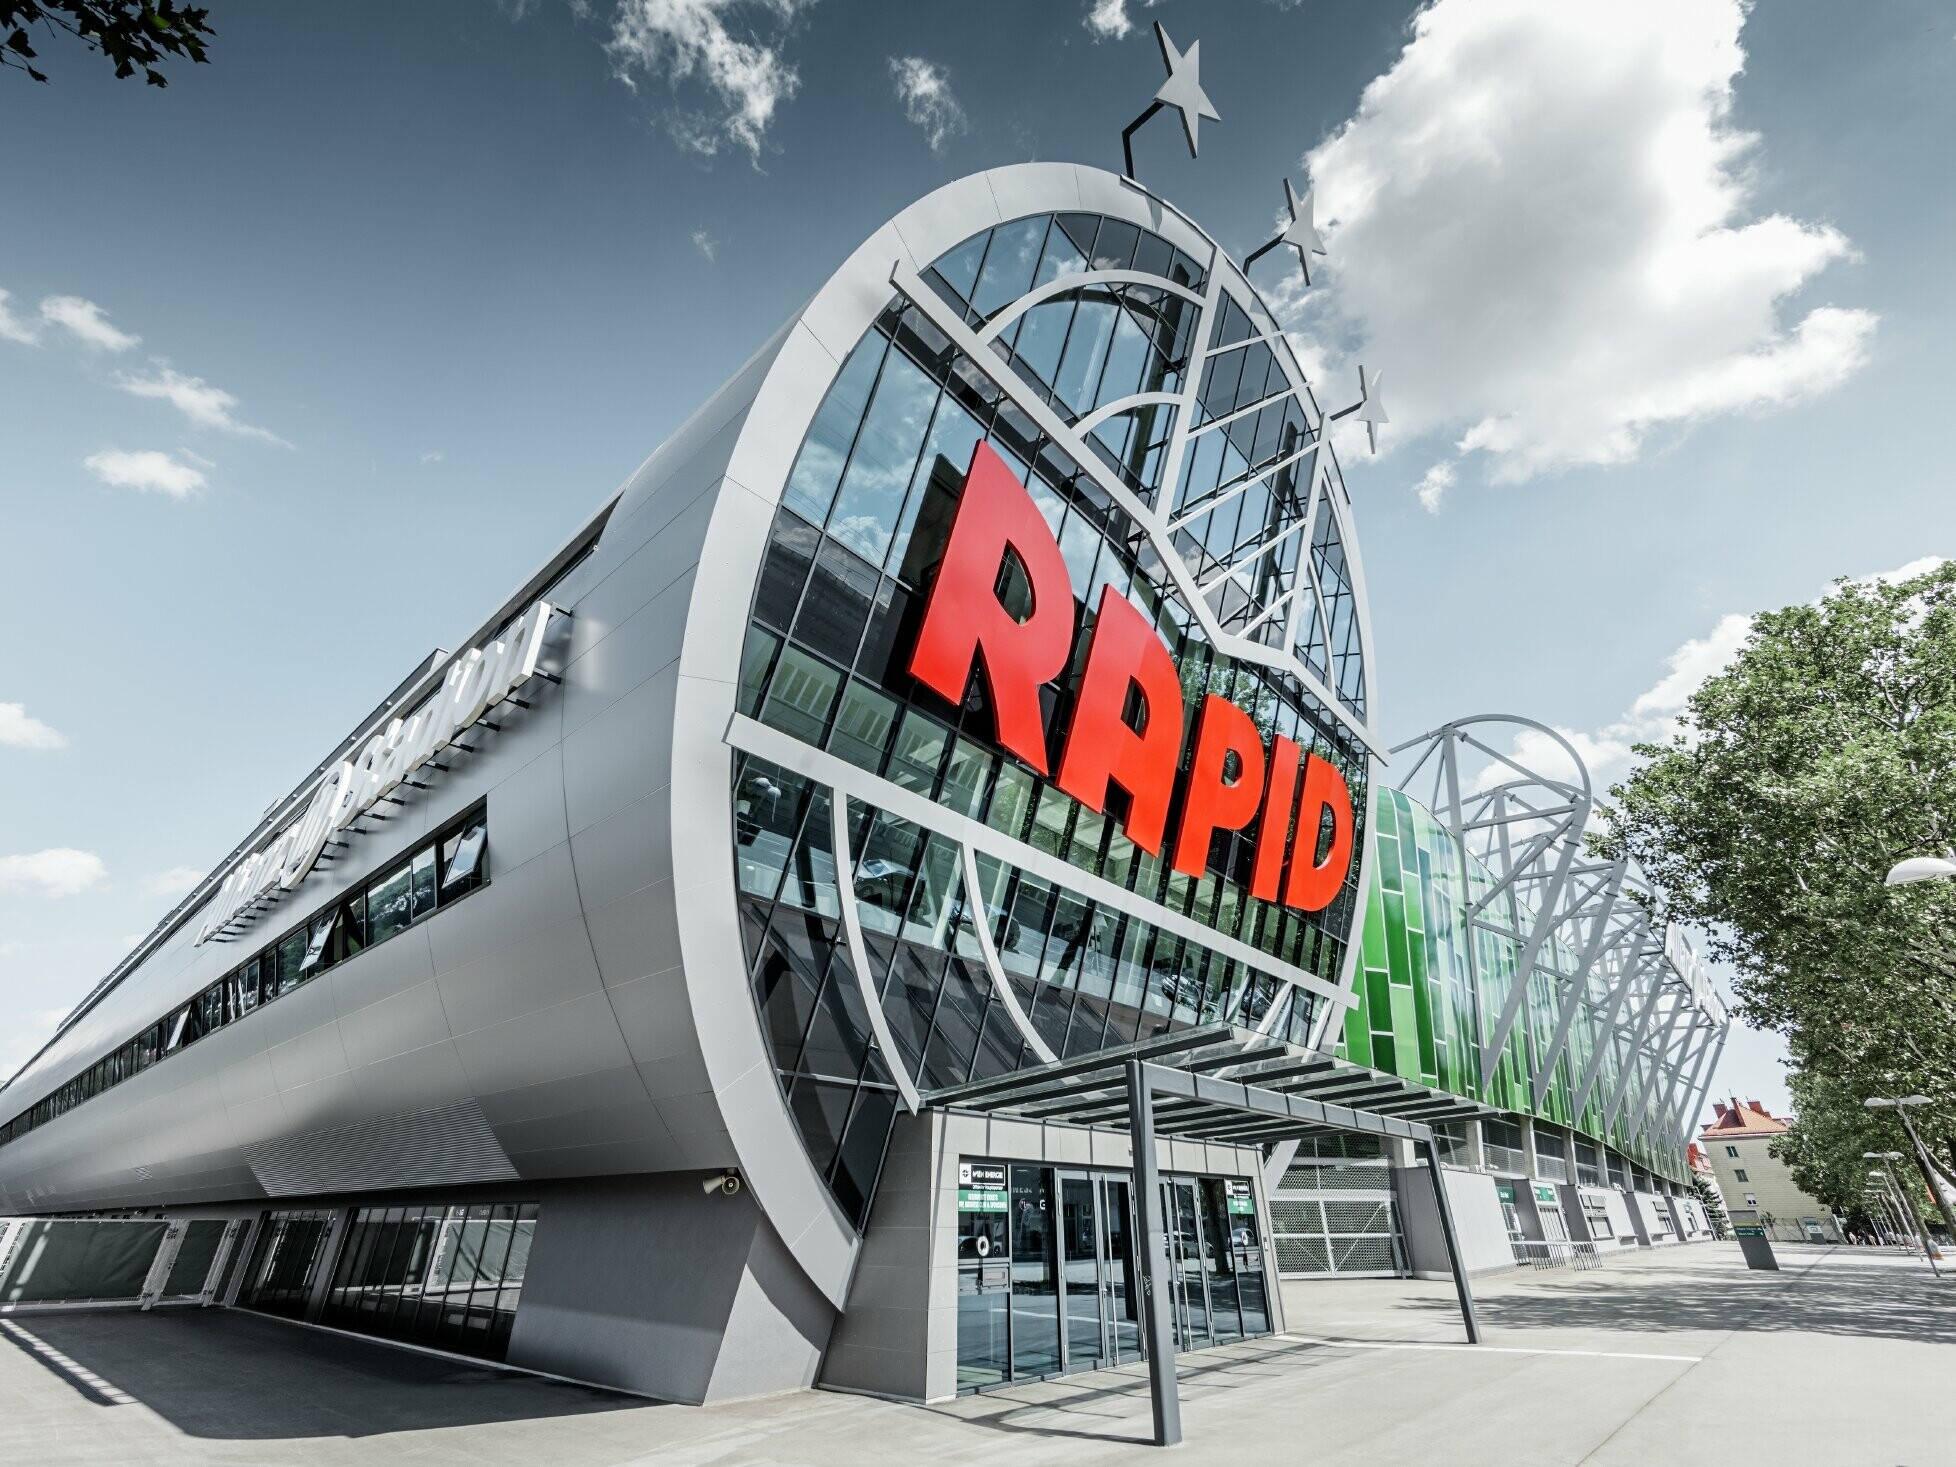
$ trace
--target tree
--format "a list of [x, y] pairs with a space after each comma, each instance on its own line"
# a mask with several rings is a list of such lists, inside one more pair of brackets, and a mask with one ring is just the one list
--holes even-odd
[[0, 66], [24, 70], [34, 81], [47, 82], [49, 78], [32, 64], [38, 57], [31, 28], [38, 27], [50, 35], [67, 33], [113, 62], [117, 78], [128, 78], [140, 67], [149, 85], [163, 87], [169, 83], [156, 66], [166, 54], [206, 64], [205, 39], [214, 34], [207, 22], [207, 8], [177, 5], [176, 0], [0, 0]]
[[[1887, 869], [1904, 857], [1956, 849], [1956, 562], [1894, 583], [1838, 581], [1822, 601], [1759, 615], [1734, 662], [1691, 697], [1679, 732], [1668, 745], [1640, 745], [1643, 764], [1612, 791], [1601, 848], [1639, 861], [1672, 919], [1704, 928], [1713, 957], [1732, 963], [1744, 1018], [1785, 1034], [1829, 1106], [1850, 1111], [1869, 1095], [1925, 1094], [1935, 1102], [1914, 1115], [1945, 1170], [1956, 1171], [1956, 882], [1885, 888]], [[1835, 1165], [1819, 1159], [1834, 1143], [1805, 1144], [1799, 1131], [1788, 1150], [1836, 1189]], [[1876, 1149], [1902, 1149], [1897, 1133]]]
[[1892, 1166], [1866, 1160], [1866, 1152], [1909, 1151], [1907, 1140], [1892, 1111], [1872, 1111], [1862, 1106], [1862, 1097], [1852, 1086], [1814, 1066], [1800, 1066], [1789, 1076], [1796, 1114], [1788, 1134], [1772, 1143], [1770, 1152], [1788, 1165], [1797, 1186], [1835, 1211], [1845, 1213], [1864, 1209], [1863, 1194], [1871, 1168], [1882, 1167], [1909, 1189], [1919, 1209], [1931, 1213], [1936, 1205], [1921, 1185], [1914, 1162], [1906, 1159]]
[[1715, 1238], [1723, 1239], [1726, 1235], [1729, 1223], [1721, 1198], [1715, 1185], [1699, 1172], [1693, 1171], [1691, 1175], [1691, 1185], [1694, 1195], [1703, 1207]]

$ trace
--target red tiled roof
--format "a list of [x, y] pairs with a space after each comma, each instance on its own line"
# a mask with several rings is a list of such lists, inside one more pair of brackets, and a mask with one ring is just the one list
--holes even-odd
[[1714, 1102], [1715, 1120], [1700, 1132], [1701, 1139], [1728, 1138], [1738, 1135], [1769, 1136], [1784, 1134], [1789, 1128], [1788, 1122], [1773, 1116], [1756, 1100], [1743, 1103], [1734, 1095], [1729, 1106], [1723, 1102]]

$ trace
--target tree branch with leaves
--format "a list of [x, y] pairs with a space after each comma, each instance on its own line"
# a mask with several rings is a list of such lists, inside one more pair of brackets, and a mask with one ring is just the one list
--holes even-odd
[[112, 62], [117, 78], [131, 78], [140, 68], [149, 86], [164, 87], [169, 83], [157, 66], [167, 56], [186, 58], [197, 65], [207, 63], [206, 40], [213, 35], [206, 7], [177, 5], [174, 0], [0, 0], [0, 68], [22, 69], [31, 80], [44, 83], [50, 79], [33, 64], [40, 58], [35, 42], [69, 35]]

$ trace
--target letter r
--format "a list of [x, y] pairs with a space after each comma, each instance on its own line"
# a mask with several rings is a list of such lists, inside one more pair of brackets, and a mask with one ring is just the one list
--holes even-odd
[[[910, 674], [955, 705], [963, 700], [975, 660], [982, 663], [999, 743], [1043, 777], [1050, 770], [1039, 694], [1041, 686], [1060, 675], [1068, 663], [1074, 628], [1073, 600], [1068, 574], [1058, 544], [1028, 493], [994, 450], [983, 441], [975, 448], [946, 549], [938, 568], [909, 665]], [[1021, 623], [999, 599], [997, 589], [1008, 550], [1024, 568], [1032, 592], [1032, 611]]]

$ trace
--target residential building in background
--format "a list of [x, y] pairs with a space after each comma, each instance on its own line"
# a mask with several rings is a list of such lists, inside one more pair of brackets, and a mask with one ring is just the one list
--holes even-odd
[[1839, 1223], [1830, 1209], [1798, 1188], [1788, 1167], [1771, 1154], [1772, 1143], [1788, 1131], [1790, 1123], [1773, 1115], [1757, 1100], [1742, 1102], [1735, 1096], [1714, 1104], [1714, 1120], [1701, 1131], [1699, 1137], [1729, 1216], [1743, 1209], [1757, 1212], [1770, 1237], [1782, 1241], [1843, 1241]]

